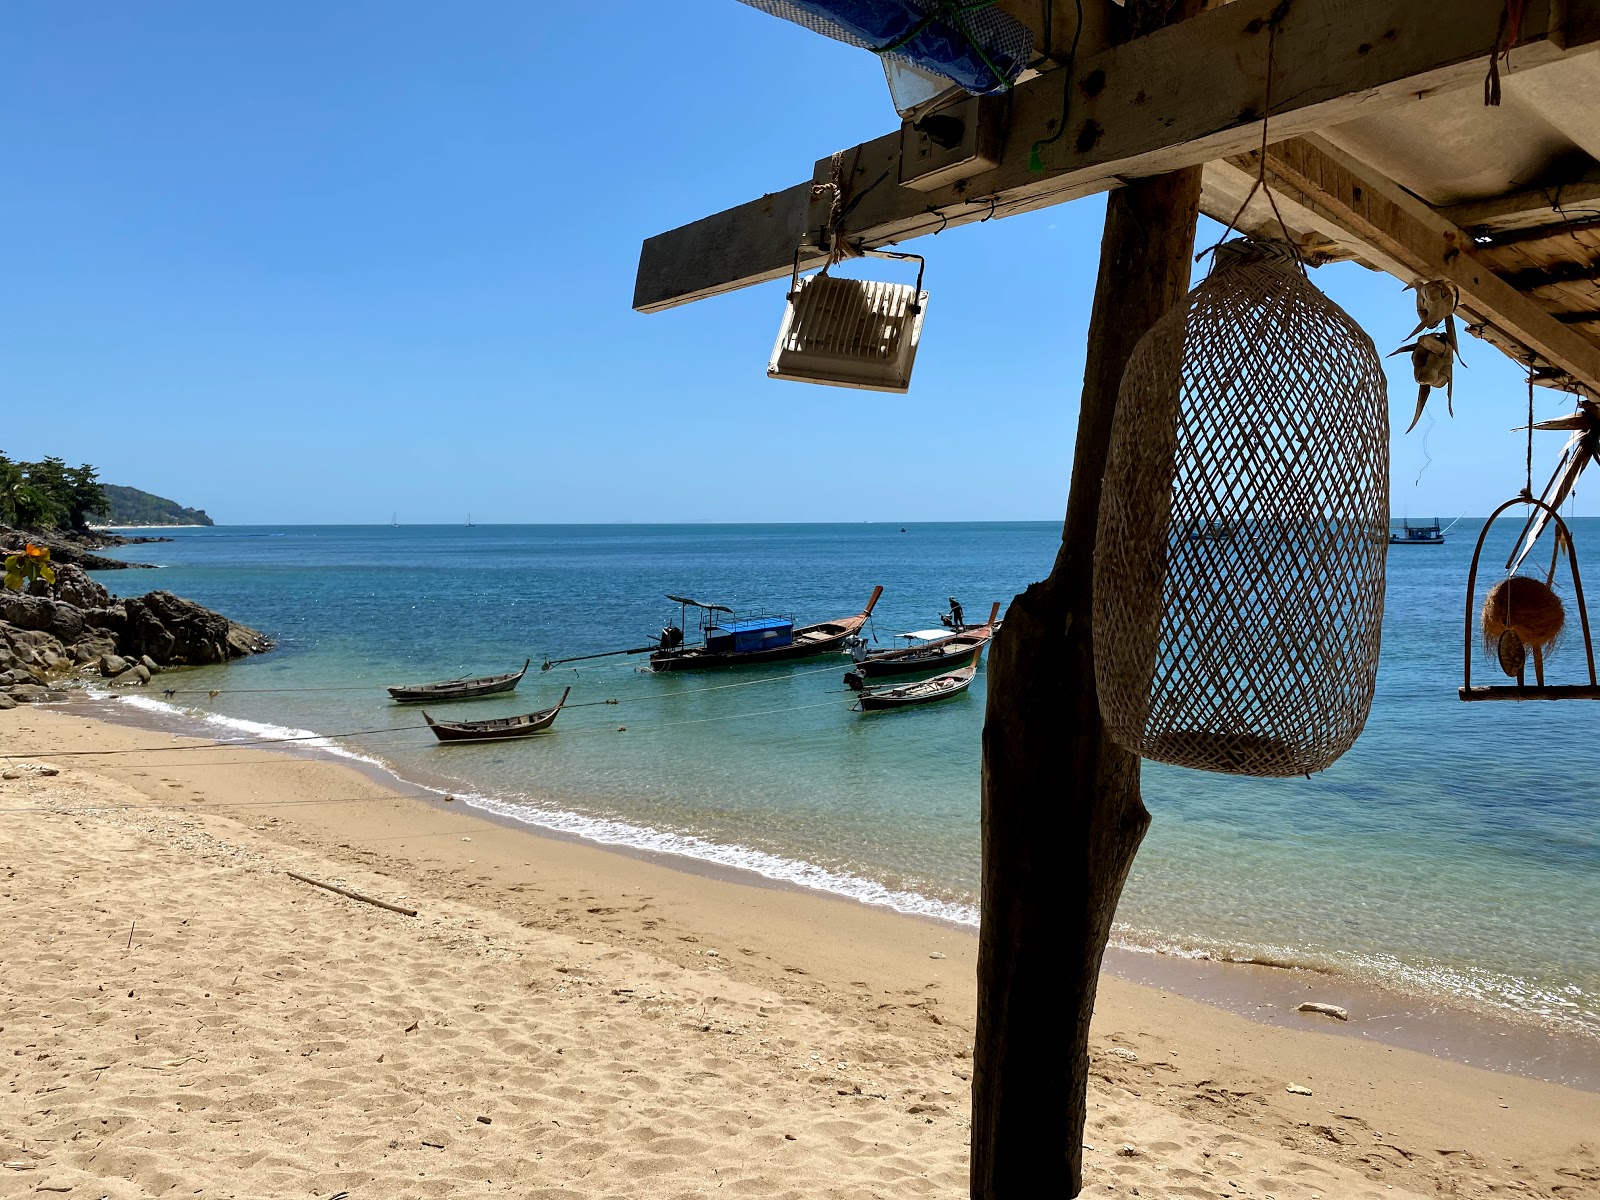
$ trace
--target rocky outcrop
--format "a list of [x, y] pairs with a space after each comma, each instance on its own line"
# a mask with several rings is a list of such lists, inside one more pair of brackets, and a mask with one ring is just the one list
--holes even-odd
[[27, 532], [0, 525], [0, 557], [19, 552], [29, 543], [50, 549], [52, 564], [56, 566], [69, 565], [91, 570], [128, 569], [132, 568], [153, 569], [153, 564], [123, 561], [109, 558], [93, 553], [94, 549], [106, 546], [167, 539], [130, 539], [111, 537], [92, 539], [75, 534]]
[[139, 597], [117, 599], [73, 565], [58, 568], [55, 596], [24, 595], [0, 590], [0, 695], [16, 700], [54, 699], [61, 695], [44, 686], [75, 671], [97, 674], [123, 686], [148, 683], [154, 673], [170, 667], [209, 665], [265, 651], [273, 645], [267, 636], [168, 591], [155, 591]]
[[111, 604], [113, 598], [107, 589], [90, 578], [82, 567], [70, 564], [56, 567], [56, 580], [53, 588], [54, 598], [80, 609], [89, 609], [105, 607]]

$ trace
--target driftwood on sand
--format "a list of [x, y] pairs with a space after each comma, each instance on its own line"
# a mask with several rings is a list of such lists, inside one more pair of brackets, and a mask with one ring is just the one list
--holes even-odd
[[288, 876], [299, 881], [372, 905], [407, 916], [417, 917], [417, 910], [397, 905], [303, 875], [293, 871], [285, 871]]

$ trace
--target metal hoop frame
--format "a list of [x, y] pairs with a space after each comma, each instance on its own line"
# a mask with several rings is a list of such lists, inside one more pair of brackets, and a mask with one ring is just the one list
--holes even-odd
[[[1458, 694], [1462, 701], [1600, 699], [1600, 685], [1597, 681], [1593, 645], [1573, 539], [1569, 528], [1557, 511], [1543, 500], [1524, 494], [1501, 504], [1486, 520], [1475, 547], [1470, 568], [1466, 596], [1464, 642], [1464, 682]], [[1539, 685], [1530, 688], [1520, 681], [1514, 685], [1495, 685], [1472, 687], [1471, 675], [1474, 644], [1475, 588], [1481, 554], [1490, 529], [1505, 511], [1519, 505], [1535, 507], [1547, 513], [1556, 525], [1558, 536], [1557, 545], [1565, 544], [1583, 636], [1589, 681], [1587, 685]]]

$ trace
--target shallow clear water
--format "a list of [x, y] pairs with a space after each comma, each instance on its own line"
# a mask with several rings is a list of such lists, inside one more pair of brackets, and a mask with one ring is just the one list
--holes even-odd
[[[397, 732], [339, 739], [339, 745], [502, 812], [607, 840], [670, 849], [911, 909], [972, 921], [978, 877], [978, 780], [984, 677], [964, 697], [924, 708], [865, 716], [850, 710], [842, 656], [727, 672], [649, 676], [627, 657], [538, 673], [541, 659], [646, 644], [677, 611], [667, 591], [817, 621], [857, 612], [876, 582], [887, 587], [874, 619], [878, 636], [932, 625], [952, 593], [975, 618], [1049, 571], [1060, 530], [1054, 523], [921, 525], [731, 526], [228, 527], [174, 531], [172, 544], [128, 547], [120, 556], [164, 565], [161, 573], [107, 573], [101, 580], [124, 594], [165, 586], [273, 635], [280, 647], [264, 657], [160, 677], [174, 705], [225, 720], [334, 734], [406, 726]], [[1479, 525], [1462, 521], [1444, 546], [1392, 549], [1380, 688], [1367, 731], [1351, 754], [1312, 780], [1242, 780], [1151, 765], [1145, 771], [1146, 802], [1155, 818], [1121, 905], [1121, 936], [1130, 942], [1196, 953], [1269, 957], [1352, 972], [1394, 987], [1460, 999], [1600, 1036], [1600, 753], [1600, 706], [1593, 704], [1460, 704], [1464, 578]], [[414, 709], [390, 705], [381, 685], [511, 669], [529, 656], [535, 665], [514, 696], [440, 707], [439, 714], [480, 717], [544, 708], [570, 683], [573, 704], [551, 735], [506, 745], [437, 746]], [[1581, 639], [1571, 634], [1549, 669], [1553, 680], [1579, 681]], [[1577, 521], [1578, 549], [1600, 544], [1600, 520]], [[1513, 527], [1502, 524], [1490, 544], [1509, 543]], [[1493, 681], [1481, 657], [1474, 679]]]

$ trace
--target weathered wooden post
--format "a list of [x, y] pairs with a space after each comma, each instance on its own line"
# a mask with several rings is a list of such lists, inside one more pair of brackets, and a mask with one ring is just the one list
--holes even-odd
[[[1101, 963], [1124, 882], [1150, 819], [1139, 793], [1139, 759], [1111, 742], [1103, 730], [1095, 684], [1091, 618], [1094, 541], [1112, 420], [1124, 366], [1138, 340], [1189, 288], [1202, 170], [1194, 167], [1132, 182], [1108, 199], [1063, 541], [1050, 576], [1014, 599], [990, 654], [982, 781], [983, 883], [973, 1084], [971, 1195], [977, 1200], [1079, 1195], [1082, 1184], [1082, 1148], [1087, 1106], [1088, 1038]], [[1125, 36], [1134, 37], [1202, 10], [1205, 0], [1129, 0]]]

